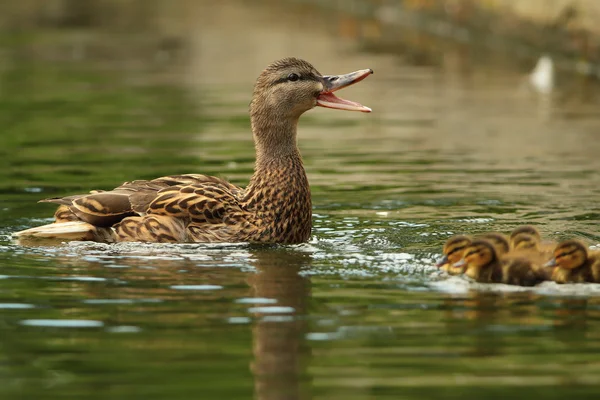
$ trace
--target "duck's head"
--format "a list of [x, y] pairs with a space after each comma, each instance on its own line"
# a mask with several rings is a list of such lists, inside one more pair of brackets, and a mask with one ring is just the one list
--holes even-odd
[[371, 109], [358, 103], [342, 99], [336, 96], [334, 92], [364, 79], [374, 71], [367, 69], [361, 70], [342, 75], [322, 75], [309, 63], [303, 60], [295, 58], [285, 58], [271, 64], [261, 73], [256, 82], [254, 89], [253, 98], [250, 105], [251, 122], [259, 158], [285, 154], [296, 150], [296, 128], [299, 117], [305, 112], [317, 106], [352, 111], [370, 112]]
[[251, 113], [268, 113], [274, 118], [288, 118], [297, 119], [305, 112], [317, 106], [353, 111], [371, 112], [371, 109], [358, 103], [342, 99], [334, 95], [334, 92], [358, 82], [374, 72], [370, 69], [365, 69], [342, 75], [321, 75], [309, 62], [296, 58], [284, 58], [271, 64], [261, 73], [256, 82], [251, 107]]
[[554, 258], [545, 265], [549, 267], [556, 266], [566, 269], [574, 269], [583, 265], [586, 261], [588, 257], [588, 253], [586, 247], [580, 242], [576, 240], [567, 240], [558, 244], [554, 251]]
[[478, 235], [477, 239], [482, 239], [486, 240], [491, 243], [494, 247], [498, 255], [502, 255], [508, 253], [510, 249], [508, 240], [504, 234], [493, 232], [489, 232], [491, 233], [487, 233], [480, 235]]
[[510, 238], [511, 242], [513, 241], [514, 237], [520, 234], [528, 234], [536, 238], [538, 242], [542, 239], [541, 238], [539, 231], [534, 226], [530, 225], [525, 225], [515, 228], [511, 233]]
[[498, 256], [494, 247], [489, 241], [481, 239], [473, 241], [464, 251], [463, 259], [453, 265], [456, 267], [464, 267], [466, 266], [474, 268], [481, 268], [497, 260]]
[[537, 236], [531, 234], [526, 232], [522, 232], [515, 235], [511, 238], [511, 248], [514, 250], [539, 250], [539, 240]]
[[452, 265], [461, 260], [464, 250], [470, 245], [471, 241], [469, 237], [461, 235], [455, 235], [448, 239], [444, 245], [443, 250], [443, 257], [438, 260], [436, 264], [437, 267], [441, 267], [447, 264]]

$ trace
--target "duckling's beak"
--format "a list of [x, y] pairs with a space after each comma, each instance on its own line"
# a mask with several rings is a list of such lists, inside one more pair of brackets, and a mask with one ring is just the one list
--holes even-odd
[[467, 263], [465, 259], [461, 259], [461, 260], [454, 264], [453, 263], [453, 267], [461, 267], [466, 265]]
[[542, 266], [547, 267], [553, 267], [557, 266], [557, 263], [555, 258], [552, 259]]
[[322, 107], [338, 109], [352, 111], [371, 112], [371, 109], [358, 103], [340, 98], [334, 95], [333, 92], [361, 81], [374, 72], [370, 69], [365, 69], [343, 75], [329, 76], [323, 76], [324, 83], [324, 88], [317, 98], [317, 105]]
[[437, 268], [441, 267], [449, 262], [448, 258], [445, 254], [444, 256], [437, 260], [436, 265]]

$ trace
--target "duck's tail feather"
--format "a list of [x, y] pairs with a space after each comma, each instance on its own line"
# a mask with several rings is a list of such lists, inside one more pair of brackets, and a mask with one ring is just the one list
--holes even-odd
[[97, 227], [91, 224], [81, 221], [70, 221], [68, 222], [61, 222], [44, 225], [13, 233], [12, 236], [20, 241], [25, 240], [49, 240], [72, 241], [85, 241], [108, 242], [115, 242], [115, 236], [112, 228], [107, 228]]

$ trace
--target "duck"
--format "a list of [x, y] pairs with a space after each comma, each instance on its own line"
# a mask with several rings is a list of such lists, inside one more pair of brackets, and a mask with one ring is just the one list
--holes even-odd
[[551, 280], [552, 269], [544, 265], [553, 257], [553, 249], [547, 245], [542, 245], [537, 236], [522, 231], [514, 236], [511, 241], [511, 249], [510, 254], [513, 255], [528, 259], [533, 262], [533, 266], [537, 274], [541, 276], [546, 280]]
[[510, 250], [510, 246], [509, 241], [505, 235], [501, 233], [497, 232], [489, 232], [476, 236], [476, 239], [481, 239], [486, 240], [491, 243], [494, 247], [498, 256], [501, 256], [508, 253]]
[[511, 243], [511, 247], [514, 248], [513, 239], [514, 241], [515, 236], [519, 235], [520, 234], [526, 234], [532, 236], [539, 241], [541, 241], [541, 236], [538, 229], [531, 225], [523, 225], [514, 229], [511, 233], [509, 237], [510, 243]]
[[311, 235], [312, 213], [310, 187], [297, 144], [297, 124], [301, 115], [317, 106], [348, 111], [371, 112], [371, 108], [336, 96], [334, 92], [363, 80], [374, 72], [369, 68], [341, 75], [323, 75], [306, 60], [290, 57], [273, 62], [262, 71], [256, 81], [250, 106], [250, 118], [255, 150], [255, 169], [245, 189], [218, 177], [196, 174], [188, 174], [165, 176], [150, 180], [133, 180], [108, 191], [93, 191], [89, 193], [41, 200], [59, 205], [54, 223], [14, 233], [15, 238], [27, 238], [100, 241], [105, 242], [155, 242], [166, 243], [189, 242], [242, 242], [291, 244], [306, 242]]
[[535, 271], [531, 261], [525, 258], [505, 256], [501, 258], [497, 253], [495, 247], [487, 240], [479, 239], [473, 241], [464, 251], [463, 257], [458, 263], [454, 264], [454, 268], [464, 268], [466, 275], [477, 282], [486, 283], [502, 283], [511, 285], [528, 286], [533, 286], [543, 281], [543, 277], [538, 276]]
[[511, 239], [511, 252], [528, 252], [532, 254], [536, 254], [545, 261], [551, 260], [556, 244], [549, 241], [541, 242], [538, 236], [523, 232], [516, 235]]
[[562, 242], [558, 244], [554, 252], [554, 257], [545, 266], [553, 268], [551, 279], [557, 283], [580, 283], [587, 282], [600, 283], [600, 252], [589, 252], [585, 245], [577, 240], [570, 239]]
[[531, 225], [524, 225], [516, 228], [512, 231], [509, 238], [511, 251], [535, 250], [545, 257], [547, 257], [545, 261], [549, 260], [557, 244], [556, 242], [548, 240], [543, 240], [538, 229]]
[[455, 268], [454, 265], [462, 259], [464, 250], [471, 244], [471, 238], [464, 235], [454, 235], [446, 241], [443, 247], [443, 256], [437, 261], [436, 266], [441, 270], [451, 275], [458, 275], [464, 273], [464, 268], [460, 267]]

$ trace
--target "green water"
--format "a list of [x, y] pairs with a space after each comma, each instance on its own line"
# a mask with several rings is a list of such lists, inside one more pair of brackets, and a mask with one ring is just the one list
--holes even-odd
[[[533, 223], [549, 238], [578, 237], [591, 245], [599, 243], [600, 132], [599, 93], [593, 84], [563, 75], [557, 94], [548, 100], [521, 89], [526, 70], [499, 56], [489, 55], [487, 62], [470, 63], [461, 49], [439, 45], [434, 56], [441, 64], [413, 66], [400, 55], [368, 54], [355, 44], [340, 48], [336, 36], [325, 29], [310, 34], [319, 39], [319, 47], [296, 40], [297, 27], [274, 21], [269, 46], [262, 45], [264, 20], [276, 20], [261, 10], [212, 5], [212, 15], [186, 33], [183, 48], [164, 56], [148, 38], [127, 34], [48, 29], [3, 34], [0, 76], [0, 399], [241, 399], [528, 398], [534, 395], [553, 399], [599, 395], [600, 285], [543, 285], [532, 290], [477, 285], [440, 274], [431, 265], [446, 238], [456, 232], [509, 231], [519, 223]], [[299, 246], [70, 244], [47, 247], [23, 247], [10, 241], [10, 232], [48, 222], [54, 207], [35, 203], [41, 198], [113, 187], [126, 180], [195, 172], [221, 176], [243, 186], [252, 172], [253, 148], [246, 114], [253, 80], [266, 64], [295, 50], [327, 74], [372, 67], [376, 74], [343, 94], [375, 109], [370, 116], [323, 109], [310, 111], [300, 122], [299, 142], [313, 190], [314, 228], [310, 242]], [[213, 29], [224, 21], [236, 21], [226, 52]]]

